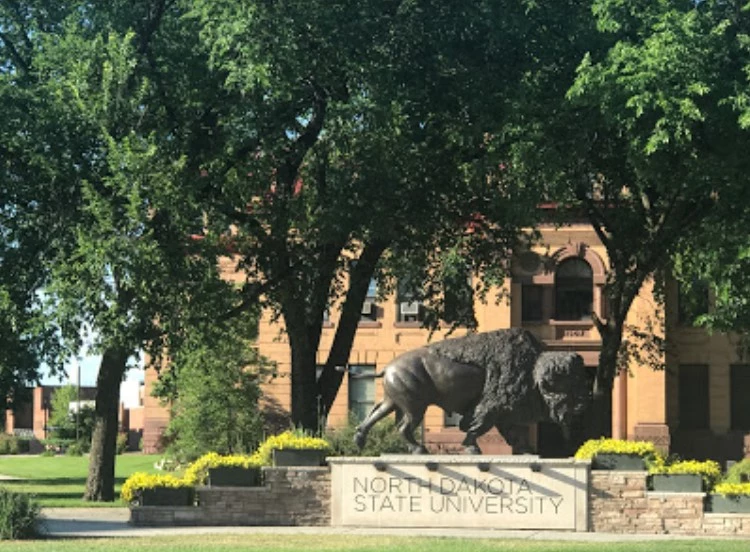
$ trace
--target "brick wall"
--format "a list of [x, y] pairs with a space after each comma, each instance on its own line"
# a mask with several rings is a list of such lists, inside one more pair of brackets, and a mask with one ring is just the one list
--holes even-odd
[[622, 533], [658, 533], [726, 536], [737, 535], [750, 536], [750, 515], [738, 514], [722, 514], [704, 513], [705, 493], [655, 493], [647, 490], [647, 472], [592, 471], [590, 493], [590, 529], [595, 532]]
[[[131, 524], [141, 526], [329, 526], [331, 521], [331, 484], [329, 468], [264, 468], [265, 486], [252, 488], [230, 487], [198, 488], [198, 507], [134, 507], [131, 511]], [[642, 472], [592, 471], [590, 483], [590, 530], [594, 532], [621, 533], [658, 533], [721, 536], [750, 536], [750, 515], [704, 513], [705, 493], [660, 493], [647, 491], [647, 474]]]
[[265, 485], [261, 487], [200, 487], [197, 492], [199, 505], [194, 507], [135, 507], [131, 509], [131, 524], [137, 526], [313, 526], [329, 526], [331, 517], [330, 502], [330, 473], [328, 468], [315, 468], [295, 467], [291, 468], [264, 468]]

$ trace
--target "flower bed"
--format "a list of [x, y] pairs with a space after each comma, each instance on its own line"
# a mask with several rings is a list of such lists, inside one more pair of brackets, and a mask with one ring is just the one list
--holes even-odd
[[[215, 452], [211, 452], [204, 455], [191, 464], [186, 471], [184, 476], [187, 481], [194, 485], [202, 485], [209, 482], [209, 472], [218, 468], [235, 468], [235, 474], [238, 480], [250, 482], [251, 478], [255, 478], [256, 484], [260, 484], [260, 471], [261, 463], [257, 455], [250, 456], [242, 455], [220, 455]], [[223, 482], [220, 475], [216, 474], [210, 481], [210, 485], [217, 485], [217, 477]], [[246, 470], [248, 473], [242, 474], [236, 470]], [[245, 486], [239, 483], [238, 486]]]
[[711, 495], [710, 503], [712, 512], [717, 513], [737, 513], [750, 514], [750, 483], [733, 483], [725, 482], [717, 485]]
[[278, 467], [301, 466], [320, 466], [325, 462], [326, 450], [314, 449], [274, 449], [272, 455], [273, 461], [273, 465]]
[[654, 491], [675, 492], [700, 492], [711, 489], [722, 473], [719, 464], [713, 460], [703, 461], [687, 460], [667, 463], [659, 456], [649, 469], [652, 487]]
[[121, 492], [122, 499], [128, 504], [151, 505], [191, 505], [193, 501], [194, 491], [193, 485], [184, 479], [169, 475], [156, 475], [138, 472], [129, 477], [123, 485]]
[[703, 492], [704, 488], [703, 481], [700, 475], [694, 474], [655, 474], [650, 476], [650, 482], [651, 490], [658, 492], [679, 492], [698, 493]]
[[[267, 438], [259, 447], [254, 456], [264, 465], [279, 465], [274, 463], [275, 451], [305, 450], [314, 451], [313, 453], [307, 453], [309, 459], [309, 455], [314, 454], [317, 459], [316, 465], [320, 465], [321, 461], [331, 450], [330, 444], [325, 439], [307, 436], [298, 432], [292, 431], [287, 431], [281, 434]], [[290, 464], [293, 465], [311, 465], [309, 464]], [[303, 461], [300, 457], [295, 461]], [[285, 456], [283, 452], [281, 456]]]
[[648, 465], [660, 457], [653, 444], [646, 441], [628, 441], [602, 438], [585, 442], [578, 450], [575, 455], [575, 459], [591, 459], [593, 469], [638, 471], [645, 470]]
[[225, 487], [229, 486], [242, 487], [254, 487], [262, 485], [262, 480], [260, 467], [247, 467], [221, 466], [208, 469], [208, 476], [207, 480], [210, 487]]

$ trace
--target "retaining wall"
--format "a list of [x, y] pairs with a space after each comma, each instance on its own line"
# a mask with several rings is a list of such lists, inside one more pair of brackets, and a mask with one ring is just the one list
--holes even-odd
[[667, 493], [647, 491], [647, 472], [601, 471], [591, 471], [589, 504], [590, 512], [590, 529], [595, 532], [622, 533], [661, 533], [695, 535], [728, 536], [735, 535], [750, 536], [750, 514], [717, 514], [704, 512], [704, 503], [707, 496], [703, 493]]
[[[131, 525], [143, 526], [329, 526], [331, 522], [331, 480], [329, 468], [264, 468], [265, 486], [249, 488], [238, 487], [199, 488], [197, 492], [199, 505], [191, 507], [134, 507], [131, 511]], [[589, 487], [589, 530], [595, 532], [622, 533], [660, 533], [715, 536], [739, 536], [750, 537], [750, 514], [717, 514], [704, 511], [705, 493], [661, 493], [647, 490], [647, 476], [646, 472], [591, 471]]]
[[138, 526], [329, 526], [331, 517], [330, 500], [330, 470], [326, 467], [294, 467], [290, 468], [264, 468], [265, 485], [261, 487], [201, 487], [197, 488], [198, 506], [184, 507], [141, 506], [131, 508], [130, 524]]

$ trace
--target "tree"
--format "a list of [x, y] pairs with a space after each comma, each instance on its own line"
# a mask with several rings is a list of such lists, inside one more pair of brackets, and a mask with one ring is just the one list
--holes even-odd
[[735, 2], [626, 2], [599, 0], [593, 3], [599, 34], [591, 36], [589, 53], [584, 57], [565, 99], [558, 95], [545, 109], [546, 93], [535, 108], [556, 111], [556, 116], [528, 128], [541, 131], [527, 139], [532, 148], [519, 150], [519, 167], [534, 167], [542, 177], [562, 185], [552, 195], [570, 216], [585, 216], [608, 251], [610, 265], [606, 285], [607, 317], [594, 320], [603, 340], [594, 390], [598, 412], [591, 419], [600, 421], [594, 432], [605, 434], [606, 409], [616, 373], [622, 367], [623, 333], [628, 312], [645, 281], [669, 266], [680, 242], [694, 240], [717, 207], [746, 187], [748, 133], [739, 122], [742, 102], [736, 92], [745, 86], [746, 54], [742, 40], [747, 24], [747, 16]]
[[[700, 234], [680, 242], [671, 270], [678, 281], [680, 292], [681, 309], [685, 303], [689, 311], [698, 314], [691, 322], [712, 331], [735, 332], [740, 336], [740, 353], [748, 353], [748, 333], [750, 329], [750, 279], [750, 246], [745, 229], [748, 221], [747, 205], [743, 198], [738, 197], [723, 201], [718, 210], [706, 221]], [[711, 309], [707, 310], [708, 305], [703, 303], [710, 289], [713, 297]]]
[[46, 8], [35, 2], [22, 8], [10, 3], [0, 4], [0, 101], [3, 107], [3, 124], [0, 129], [0, 328], [0, 397], [9, 399], [9, 407], [27, 398], [26, 387], [38, 380], [40, 363], [45, 362], [53, 373], [61, 369], [63, 354], [59, 347], [55, 327], [45, 319], [40, 293], [44, 286], [46, 274], [42, 267], [48, 252], [59, 240], [59, 218], [53, 214], [66, 200], [66, 190], [53, 185], [47, 180], [34, 179], [36, 175], [45, 170], [45, 149], [35, 138], [43, 122], [28, 115], [38, 104], [34, 94], [35, 79], [31, 68], [33, 53], [38, 46], [41, 26], [54, 27], [54, 14], [67, 8], [65, 1]]
[[[325, 416], [344, 376], [336, 367], [346, 365], [370, 281], [377, 279], [382, 293], [393, 287], [395, 278], [408, 276], [414, 294], [432, 308], [428, 321], [434, 328], [445, 319], [471, 324], [473, 316], [450, 300], [449, 277], [461, 266], [483, 276], [479, 292], [502, 280], [508, 255], [519, 239], [520, 229], [533, 223], [538, 184], [504, 177], [504, 151], [496, 146], [530, 76], [559, 70], [559, 47], [575, 35], [563, 22], [577, 19], [584, 7], [579, 1], [544, 9], [531, 2], [508, 3], [492, 1], [459, 4], [440, 2], [288, 2], [198, 2], [196, 10], [214, 70], [226, 76], [227, 88], [237, 95], [230, 111], [217, 117], [218, 135], [226, 140], [225, 155], [204, 163], [208, 226], [220, 235], [231, 230], [238, 271], [248, 276], [243, 291], [245, 305], [260, 301], [283, 321], [291, 348], [293, 421], [309, 429], [318, 428], [318, 397]], [[316, 382], [316, 360], [325, 310], [340, 307], [335, 339], [320, 377]]]
[[177, 25], [182, 12], [173, 2], [157, 2], [111, 3], [105, 7], [84, 2], [70, 2], [53, 11], [29, 2], [16, 10], [3, 8], [3, 13], [20, 28], [18, 42], [34, 41], [21, 60], [18, 47], [9, 47], [14, 68], [3, 92], [24, 95], [29, 102], [18, 110], [19, 129], [10, 142], [22, 157], [3, 174], [16, 193], [3, 206], [10, 227], [19, 235], [36, 237], [44, 247], [36, 251], [31, 240], [11, 243], [26, 256], [37, 254], [39, 282], [30, 293], [47, 305], [45, 316], [55, 336], [70, 352], [78, 349], [84, 328], [98, 337], [92, 348], [103, 355], [97, 382], [96, 418], [85, 499], [113, 501], [115, 448], [120, 385], [130, 358], [144, 348], [156, 355], [179, 340], [189, 312], [207, 316], [212, 308], [222, 308], [221, 295], [232, 287], [220, 281], [209, 241], [188, 238], [201, 225], [202, 211], [178, 185], [188, 147], [179, 130], [195, 140], [201, 132], [190, 133], [188, 127], [201, 115], [191, 112], [190, 99], [179, 81], [193, 78], [194, 62], [202, 56], [189, 39], [191, 30]]
[[252, 340], [257, 332], [257, 313], [247, 312], [221, 324], [197, 326], [189, 330], [189, 335], [178, 350], [172, 352], [169, 368], [162, 373], [154, 392], [169, 404], [171, 417], [164, 436], [168, 444], [168, 451], [182, 460], [192, 460], [210, 451], [222, 454], [251, 454], [263, 439], [263, 420], [259, 409], [260, 381], [272, 373], [271, 367], [253, 346]]

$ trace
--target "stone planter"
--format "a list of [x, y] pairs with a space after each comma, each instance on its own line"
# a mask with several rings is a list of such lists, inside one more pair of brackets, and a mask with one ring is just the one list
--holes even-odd
[[138, 501], [140, 506], [192, 506], [194, 503], [194, 489], [189, 487], [173, 488], [161, 487], [163, 488], [143, 489], [140, 493]]
[[304, 466], [320, 466], [324, 464], [326, 451], [315, 449], [273, 449], [273, 465], [277, 467]]
[[710, 494], [710, 509], [712, 513], [735, 513], [750, 514], [750, 495], [728, 495]]
[[592, 458], [592, 469], [599, 470], [641, 471], [646, 470], [645, 462], [642, 456], [632, 454], [599, 453]]
[[703, 479], [701, 475], [695, 474], [655, 474], [650, 476], [652, 490], [658, 492], [675, 492], [698, 493], [703, 492]]
[[229, 467], [224, 467], [209, 468], [208, 473], [208, 485], [211, 487], [225, 487], [229, 486], [240, 487], [253, 487], [262, 485], [261, 478], [261, 472], [259, 468]]

